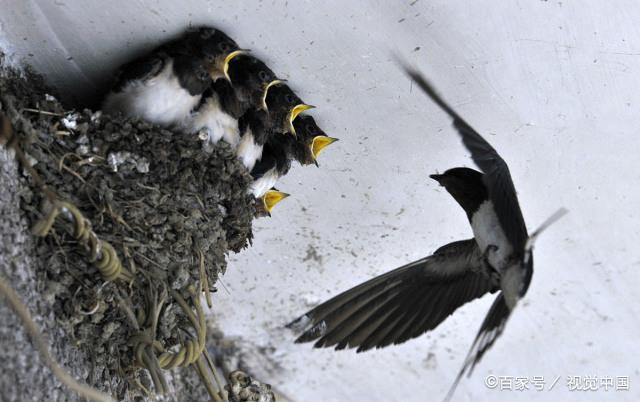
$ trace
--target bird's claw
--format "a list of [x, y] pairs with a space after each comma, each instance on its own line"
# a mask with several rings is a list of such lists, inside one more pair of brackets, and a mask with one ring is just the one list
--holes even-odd
[[490, 262], [489, 259], [490, 254], [495, 252], [498, 250], [498, 246], [494, 245], [490, 244], [492, 245], [488, 245], [483, 253], [483, 260], [486, 266], [492, 269], [492, 270], [496, 270], [495, 269]]

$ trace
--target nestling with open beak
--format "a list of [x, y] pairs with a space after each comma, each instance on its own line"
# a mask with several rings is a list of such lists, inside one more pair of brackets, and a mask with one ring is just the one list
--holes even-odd
[[212, 81], [225, 76], [230, 61], [238, 55], [238, 45], [222, 31], [207, 26], [188, 30], [182, 37], [160, 46], [148, 54], [124, 65], [116, 76], [115, 83], [103, 102], [103, 111], [107, 113], [120, 113], [126, 116], [140, 117], [152, 123], [167, 126], [183, 123], [200, 101], [202, 94], [210, 85]]
[[240, 138], [238, 119], [251, 108], [255, 107], [267, 109], [264, 103], [264, 96], [268, 85], [276, 79], [275, 75], [263, 62], [252, 56], [244, 54], [230, 61], [228, 72], [229, 80], [219, 78], [204, 94], [201, 102], [188, 121], [187, 132], [198, 133], [205, 131], [209, 141], [216, 144], [221, 138], [233, 146], [237, 146]]
[[260, 197], [256, 198], [256, 217], [263, 217], [270, 216], [273, 209], [278, 203], [289, 196], [289, 194], [280, 191], [274, 188], [272, 188], [267, 191]]
[[267, 109], [254, 107], [246, 112], [239, 120], [240, 140], [237, 150], [237, 155], [250, 171], [262, 157], [263, 148], [269, 138], [275, 135], [282, 135], [288, 133], [296, 133], [292, 123], [301, 112], [313, 107], [303, 103], [301, 99], [286, 85], [281, 80], [276, 80], [268, 84], [264, 98]]
[[264, 146], [261, 160], [257, 162], [251, 172], [254, 181], [250, 188], [255, 197], [259, 197], [270, 188], [274, 186], [280, 178], [287, 174], [291, 166], [291, 161], [295, 159], [302, 165], [315, 163], [317, 156], [322, 149], [337, 139], [326, 136], [317, 125], [311, 116], [299, 115], [294, 121], [294, 125], [298, 134], [294, 137], [290, 135], [274, 135], [269, 138]]
[[328, 137], [323, 130], [319, 128], [313, 117], [306, 115], [299, 115], [293, 123], [297, 135], [295, 144], [293, 150], [293, 157], [302, 165], [314, 164], [318, 167], [317, 157], [324, 148], [339, 140], [336, 138]]
[[[293, 123], [299, 114], [314, 107], [303, 102], [291, 89], [284, 81], [271, 82], [271, 88], [265, 93], [265, 103], [267, 107], [276, 132], [285, 134], [288, 133], [295, 135], [296, 133]], [[274, 105], [279, 107], [272, 107]]]

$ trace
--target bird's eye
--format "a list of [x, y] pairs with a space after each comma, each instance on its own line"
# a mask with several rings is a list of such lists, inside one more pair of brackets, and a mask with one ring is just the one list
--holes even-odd
[[286, 94], [285, 99], [285, 100], [287, 104], [291, 104], [294, 103], [294, 99], [292, 95], [290, 94]]
[[261, 70], [258, 74], [258, 76], [261, 82], [266, 82], [268, 79], [268, 74], [263, 70]]
[[310, 124], [309, 124], [304, 128], [306, 128], [306, 132], [312, 134], [314, 133], [314, 126]]
[[225, 42], [221, 42], [218, 47], [219, 47], [220, 50], [224, 52], [228, 51], [230, 49], [230, 45], [229, 44]]

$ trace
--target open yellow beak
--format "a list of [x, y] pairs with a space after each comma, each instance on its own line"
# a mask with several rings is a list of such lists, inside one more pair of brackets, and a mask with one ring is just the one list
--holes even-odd
[[315, 108], [315, 106], [313, 106], [305, 104], [298, 104], [292, 108], [289, 114], [289, 128], [290, 128], [289, 132], [293, 134], [295, 137], [296, 133], [294, 126], [293, 127], [293, 122], [299, 114], [307, 110]]
[[242, 49], [231, 52], [225, 58], [223, 62], [223, 71], [225, 78], [229, 81], [231, 81], [228, 73], [229, 65], [230, 61], [232, 60], [238, 56], [249, 53], [249, 50]]
[[270, 214], [273, 208], [281, 201], [289, 196], [289, 194], [276, 190], [268, 190], [262, 198], [264, 209]]
[[268, 108], [266, 102], [267, 95], [270, 88], [277, 85], [281, 84], [285, 82], [284, 80], [276, 79], [267, 84], [267, 85], [264, 90], [262, 98], [262, 106], [265, 111], [269, 109]]
[[313, 138], [311, 146], [310, 145], [312, 155], [314, 160], [316, 160], [321, 151], [326, 147], [335, 142], [339, 140], [336, 138], [325, 136], [317, 136]]

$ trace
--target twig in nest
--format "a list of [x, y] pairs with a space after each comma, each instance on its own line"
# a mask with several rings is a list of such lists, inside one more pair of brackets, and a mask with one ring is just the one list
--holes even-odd
[[204, 292], [208, 308], [212, 308], [212, 303], [209, 285], [208, 277], [206, 273], [205, 258], [204, 254], [202, 250], [198, 249], [199, 258], [200, 278], [200, 293]]
[[17, 294], [4, 279], [0, 277], [0, 292], [5, 298], [12, 309], [21, 320], [34, 345], [39, 352], [44, 362], [51, 370], [58, 380], [79, 395], [92, 401], [103, 402], [109, 402], [114, 401], [109, 395], [87, 385], [79, 382], [66, 372], [58, 364], [52, 357], [49, 352], [48, 347], [43, 338], [37, 326], [33, 320], [27, 308], [21, 301]]
[[225, 394], [220, 389], [216, 389], [213, 385], [209, 379], [206, 374], [207, 370], [204, 360], [203, 355], [200, 355], [198, 359], [195, 363], [194, 367], [206, 389], [208, 393], [214, 402], [223, 402], [222, 398], [220, 398], [220, 394]]
[[134, 231], [133, 230], [121, 215], [115, 212], [109, 202], [107, 202], [107, 210], [114, 221], [119, 224], [125, 227], [130, 231]]
[[50, 202], [54, 203], [58, 198], [55, 193], [48, 188], [35, 169], [30, 164], [24, 152], [18, 143], [18, 139], [13, 130], [10, 120], [5, 115], [0, 113], [0, 145], [5, 144], [7, 148], [12, 148], [14, 151], [18, 160], [23, 167], [23, 168], [27, 170], [35, 182], [36, 186], [40, 188], [49, 200]]
[[21, 108], [20, 113], [24, 112], [28, 112], [40, 114], [50, 116], [63, 117], [64, 115], [65, 114], [51, 112], [30, 108]]
[[84, 246], [89, 255], [89, 259], [107, 281], [112, 281], [119, 279], [129, 282], [134, 280], [133, 274], [123, 267], [117, 254], [112, 245], [108, 242], [101, 240], [92, 229], [90, 221], [84, 217], [77, 207], [70, 203], [61, 201], [56, 201], [48, 215], [33, 227], [33, 233], [37, 236], [44, 237], [49, 233], [55, 222], [58, 216], [62, 215], [72, 222], [74, 226], [72, 234], [77, 241]]
[[[217, 385], [220, 390], [224, 390], [226, 388], [225, 387], [220, 379], [218, 375], [217, 369], [212, 360], [206, 348], [205, 348], [203, 352], [203, 354], [212, 373], [215, 381]], [[229, 402], [227, 395], [227, 393], [223, 391], [221, 391], [222, 397], [223, 395], [224, 402]]]

